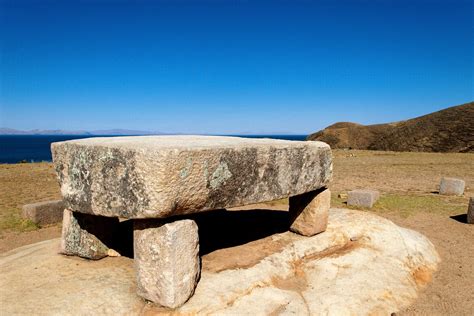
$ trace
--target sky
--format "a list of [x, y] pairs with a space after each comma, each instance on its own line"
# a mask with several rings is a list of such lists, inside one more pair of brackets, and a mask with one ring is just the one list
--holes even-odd
[[339, 121], [373, 124], [407, 119], [473, 100], [473, 49], [474, 43], [473, 0], [424, 0], [256, 1], [86, 1], [46, 1], [0, 0], [0, 126], [25, 130], [40, 129], [90, 130], [119, 128], [173, 133], [254, 134], [308, 134]]

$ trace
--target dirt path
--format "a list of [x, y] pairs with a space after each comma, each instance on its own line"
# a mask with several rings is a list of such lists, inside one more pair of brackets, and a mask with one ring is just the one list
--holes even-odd
[[55, 225], [32, 231], [22, 232], [7, 232], [3, 234], [0, 238], [0, 254], [10, 250], [26, 245], [46, 240], [55, 238], [60, 237], [61, 233], [61, 225]]
[[[410, 307], [400, 314], [403, 315], [474, 315], [474, 225], [470, 225], [449, 217], [421, 213], [407, 218], [402, 218], [393, 214], [384, 216], [397, 224], [417, 231], [428, 237], [435, 246], [442, 260], [434, 279], [420, 295], [418, 300]], [[464, 219], [461, 215], [459, 218]]]

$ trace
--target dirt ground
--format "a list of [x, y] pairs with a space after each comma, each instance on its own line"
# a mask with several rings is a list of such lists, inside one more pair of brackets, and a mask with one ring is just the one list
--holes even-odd
[[[399, 314], [404, 315], [474, 315], [474, 225], [466, 224], [466, 214], [469, 197], [474, 195], [474, 154], [402, 153], [346, 150], [334, 150], [334, 179], [330, 187], [333, 193], [332, 205], [338, 207], [346, 207], [345, 200], [337, 197], [339, 193], [358, 188], [369, 188], [378, 189], [381, 193], [381, 198], [370, 211], [387, 218], [402, 226], [421, 232], [433, 242], [442, 259], [439, 269], [432, 281], [414, 304]], [[47, 163], [33, 164], [0, 165], [0, 253], [20, 246], [60, 236], [60, 225], [39, 228], [20, 217], [20, 209], [23, 204], [56, 198], [60, 196], [52, 165]], [[461, 197], [445, 197], [437, 194], [439, 180], [444, 176], [463, 178], [466, 182], [465, 196]], [[287, 209], [287, 199], [275, 202], [251, 206], [246, 209]], [[208, 249], [206, 258], [211, 258], [221, 252], [231, 256], [232, 247], [221, 247], [224, 249]], [[259, 242], [259, 234], [248, 235], [248, 242]], [[211, 259], [207, 264], [214, 264], [213, 269], [219, 269], [218, 262]]]

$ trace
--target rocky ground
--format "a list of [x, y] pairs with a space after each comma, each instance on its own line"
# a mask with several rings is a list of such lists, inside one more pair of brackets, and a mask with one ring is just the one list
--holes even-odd
[[[283, 314], [306, 315], [359, 315], [390, 314], [410, 305], [416, 298], [418, 291], [430, 281], [439, 261], [439, 257], [431, 242], [419, 233], [397, 226], [388, 220], [368, 212], [344, 209], [330, 209], [327, 231], [312, 237], [304, 237], [287, 230], [288, 212], [273, 209], [257, 210], [244, 208], [239, 210], [229, 211], [222, 210], [194, 216], [199, 229], [202, 260], [201, 276], [194, 295], [182, 306], [172, 310], [146, 302], [134, 293], [137, 289], [134, 268], [134, 260], [126, 256], [111, 257], [96, 261], [58, 255], [59, 238], [17, 248], [4, 257], [0, 256], [0, 304], [5, 314], [33, 314], [45, 312], [59, 314], [150, 315], [174, 314], [181, 315], [276, 315]], [[55, 273], [46, 277], [53, 269]]]
[[[431, 240], [441, 257], [439, 269], [432, 281], [414, 304], [404, 310], [401, 314], [452, 315], [471, 315], [474, 310], [474, 298], [471, 294], [474, 281], [474, 226], [466, 225], [465, 218], [469, 196], [474, 196], [474, 154], [405, 153], [335, 150], [334, 179], [331, 185], [333, 193], [332, 205], [345, 208], [345, 200], [337, 198], [338, 194], [357, 188], [371, 188], [381, 190], [382, 196], [371, 211], [393, 221], [399, 225], [421, 232]], [[39, 228], [19, 217], [21, 204], [59, 198], [59, 191], [51, 163], [33, 164], [0, 165], [0, 251], [4, 252], [20, 246], [60, 236], [60, 225]], [[439, 181], [442, 176], [459, 177], [466, 181], [465, 197], [444, 197], [437, 194]], [[242, 256], [231, 241], [229, 245], [215, 245], [209, 249], [207, 257], [212, 257], [224, 252], [226, 256]], [[287, 201], [278, 201], [263, 205], [254, 206], [253, 209], [287, 209]], [[265, 236], [254, 234], [245, 235], [247, 242], [256, 242]], [[262, 248], [270, 252], [281, 246], [272, 244]], [[219, 269], [220, 260], [210, 260], [216, 266], [211, 269]]]

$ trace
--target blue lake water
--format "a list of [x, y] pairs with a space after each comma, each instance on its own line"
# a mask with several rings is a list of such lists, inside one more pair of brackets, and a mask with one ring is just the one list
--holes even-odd
[[[0, 135], [0, 163], [17, 163], [21, 161], [34, 162], [47, 161], [51, 161], [51, 155], [50, 146], [52, 142], [56, 142], [68, 140], [92, 137], [105, 137], [103, 136], [94, 136], [62, 135]], [[305, 140], [307, 135], [232, 135], [237, 136], [251, 138], [268, 138], [290, 140]]]

